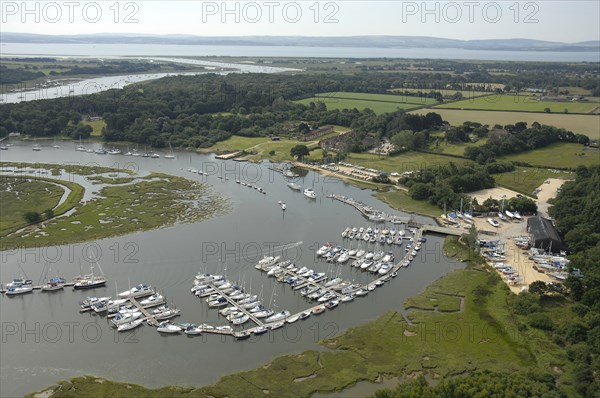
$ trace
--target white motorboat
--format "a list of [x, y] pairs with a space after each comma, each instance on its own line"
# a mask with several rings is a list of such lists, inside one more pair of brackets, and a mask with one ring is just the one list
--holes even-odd
[[272, 315], [266, 319], [266, 323], [278, 322], [279, 321], [284, 320], [288, 317], [290, 316], [290, 312], [286, 310]]
[[153, 306], [158, 305], [164, 303], [164, 298], [161, 294], [157, 293], [155, 293], [149, 297], [141, 301], [140, 300], [140, 305], [145, 306], [143, 307], [149, 306]]
[[243, 315], [243, 316], [233, 319], [232, 322], [235, 325], [241, 325], [245, 323], [250, 319], [248, 315]]
[[23, 285], [21, 286], [10, 287], [6, 290], [5, 294], [8, 296], [13, 295], [18, 295], [32, 292], [33, 290], [33, 286], [31, 285]]
[[382, 261], [386, 263], [395, 261], [394, 260], [394, 256], [392, 252], [388, 252], [382, 259]]
[[112, 300], [109, 300], [106, 305], [107, 311], [114, 311], [118, 310], [121, 305], [125, 304], [128, 300], [129, 299], [116, 299]]
[[254, 317], [259, 318], [257, 319], [266, 318], [270, 316], [274, 314], [273, 310], [269, 309], [270, 310], [265, 310], [254, 313]]
[[332, 245], [328, 243], [324, 245], [319, 249], [316, 251], [317, 256], [323, 256], [331, 250]]
[[343, 253], [338, 257], [337, 262], [341, 264], [344, 263], [345, 263], [349, 260], [350, 256], [349, 253], [345, 252], [346, 253]]
[[189, 325], [184, 332], [187, 335], [200, 335], [203, 331], [204, 330], [200, 327], [193, 324], [191, 325]]
[[326, 303], [325, 306], [326, 308], [331, 310], [332, 309], [339, 305], [340, 300], [335, 299]]
[[303, 192], [303, 194], [307, 197], [312, 199], [316, 199], [316, 195], [315, 191], [311, 188], [306, 188]]
[[341, 293], [344, 295], [347, 295], [355, 292], [363, 288], [362, 287], [360, 284], [351, 284], [341, 289]]
[[299, 315], [294, 315], [296, 316], [292, 316], [286, 319], [286, 323], [291, 324], [297, 321], [298, 321], [299, 317]]
[[330, 287], [338, 284], [343, 281], [342, 280], [342, 279], [338, 277], [339, 278], [335, 278], [329, 281], [323, 285], [326, 287]]
[[55, 291], [63, 289], [66, 282], [66, 280], [62, 278], [58, 277], [54, 277], [49, 280], [46, 284], [42, 285], [41, 290], [42, 291]]
[[134, 298], [147, 296], [155, 293], [151, 286], [144, 284], [138, 284], [129, 290], [119, 293], [118, 296], [120, 298], [128, 298], [132, 297]]
[[314, 315], [317, 315], [325, 311], [326, 309], [325, 305], [319, 305], [317, 306], [316, 306], [311, 309], [311, 313]]
[[318, 298], [318, 302], [326, 302], [335, 298], [336, 296], [336, 294], [332, 292], [327, 292], [322, 296]]
[[137, 319], [123, 324], [122, 324], [117, 327], [117, 331], [120, 332], [131, 330], [141, 325], [143, 321], [143, 319]]
[[392, 266], [391, 264], [387, 263], [386, 263], [382, 265], [378, 272], [380, 275], [384, 275], [388, 273], [391, 270]]
[[366, 251], [361, 249], [356, 252], [356, 257], [359, 258], [360, 258], [365, 255]]
[[268, 332], [269, 329], [264, 326], [260, 326], [256, 328], [255, 328], [253, 332], [253, 334], [258, 335], [264, 334]]
[[287, 184], [288, 187], [294, 190], [296, 190], [298, 191], [302, 189], [302, 187], [298, 184], [291, 182]]
[[284, 326], [285, 325], [285, 321], [277, 321], [279, 322], [275, 322], [268, 326], [270, 330], [275, 330], [280, 328]]
[[498, 228], [499, 226], [498, 220], [497, 222], [496, 220], [492, 218], [488, 218], [488, 220], [487, 220], [489, 224], [490, 224], [494, 227]]
[[175, 325], [168, 322], [162, 322], [157, 326], [157, 331], [160, 333], [180, 333], [181, 331], [181, 327]]
[[165, 320], [170, 319], [180, 314], [181, 310], [176, 308], [172, 309], [167, 308], [167, 309], [154, 315], [155, 320]]
[[368, 290], [360, 289], [362, 290], [357, 291], [355, 294], [357, 296], [361, 296], [359, 297], [366, 296], [368, 294]]
[[131, 322], [138, 319], [142, 317], [142, 313], [138, 311], [134, 310], [129, 310], [126, 312], [122, 312], [124, 313], [119, 312], [112, 320], [112, 323], [117, 327], [126, 323]]

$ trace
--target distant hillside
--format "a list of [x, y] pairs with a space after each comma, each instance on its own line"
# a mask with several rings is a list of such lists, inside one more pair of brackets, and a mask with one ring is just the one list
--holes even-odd
[[419, 36], [363, 36], [329, 37], [285, 36], [236, 36], [228, 37], [181, 35], [120, 34], [60, 35], [43, 35], [7, 32], [2, 34], [0, 41], [4, 43], [62, 43], [85, 44], [160, 44], [183, 45], [223, 45], [278, 46], [340, 47], [412, 48], [457, 48], [475, 50], [537, 51], [573, 51], [596, 52], [600, 51], [600, 41], [588, 41], [576, 43], [565, 43], [526, 39], [516, 39], [460, 40]]

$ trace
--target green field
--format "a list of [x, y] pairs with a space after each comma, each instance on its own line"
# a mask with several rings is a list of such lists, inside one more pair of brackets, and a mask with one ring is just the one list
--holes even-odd
[[385, 94], [364, 93], [346, 92], [324, 92], [314, 96], [317, 98], [330, 98], [345, 99], [360, 100], [376, 102], [389, 102], [396, 103], [415, 104], [419, 106], [435, 104], [436, 103], [435, 99], [412, 96]]
[[436, 92], [440, 92], [444, 96], [452, 96], [458, 92], [462, 94], [464, 98], [470, 98], [493, 94], [488, 91], [462, 90], [458, 90], [435, 88], [397, 88], [388, 90], [391, 92], [413, 92], [417, 93], [421, 92], [424, 93], [428, 93], [432, 91]]
[[471, 143], [459, 143], [453, 144], [441, 139], [436, 145], [435, 143], [430, 145], [429, 150], [437, 153], [453, 155], [464, 156], [464, 152], [466, 148], [471, 147], [475, 147], [484, 145], [488, 141], [485, 139], [479, 139], [478, 141]]
[[91, 136], [101, 136], [102, 134], [102, 130], [106, 125], [106, 123], [102, 120], [96, 120], [92, 121], [87, 121], [83, 122], [83, 124], [88, 125], [90, 125], [93, 129]]
[[563, 91], [568, 90], [570, 95], [586, 95], [586, 96], [591, 94], [591, 90], [579, 87], [567, 86], [561, 86], [560, 88], [559, 86], [559, 91]]
[[513, 124], [520, 121], [527, 122], [529, 126], [534, 122], [566, 129], [581, 134], [587, 135], [591, 139], [596, 140], [600, 140], [600, 116], [594, 115], [559, 114], [539, 113], [515, 112], [490, 111], [460, 110], [442, 109], [436, 107], [435, 109], [425, 108], [412, 111], [410, 113], [425, 114], [432, 111], [440, 114], [443, 119], [453, 125], [460, 125], [466, 121], [477, 122], [491, 126], [498, 124], [502, 125]]
[[459, 164], [470, 162], [470, 160], [451, 157], [428, 153], [414, 152], [408, 152], [393, 156], [381, 156], [373, 154], [363, 153], [351, 153], [347, 155], [346, 162], [366, 167], [384, 171], [389, 173], [394, 172], [401, 173], [405, 171], [409, 171], [418, 170], [452, 162]]
[[431, 105], [436, 103], [435, 99], [417, 97], [383, 94], [358, 93], [348, 92], [328, 92], [321, 93], [314, 97], [297, 101], [298, 102], [307, 105], [312, 102], [316, 103], [321, 102], [325, 104], [328, 109], [353, 109], [355, 108], [360, 110], [368, 108], [379, 114], [389, 112], [393, 112], [399, 109], [410, 109], [422, 106]]
[[589, 113], [595, 109], [600, 105], [597, 101], [583, 102], [565, 102], [543, 101], [538, 101], [537, 97], [521, 95], [508, 95], [494, 95], [475, 98], [465, 100], [436, 106], [436, 108], [445, 109], [443, 108], [481, 110], [506, 111], [544, 112], [544, 108], [549, 108], [552, 113], [565, 113], [565, 108], [570, 113]]
[[557, 143], [549, 146], [532, 151], [524, 152], [500, 157], [499, 160], [507, 160], [515, 162], [525, 162], [531, 165], [539, 166], [565, 168], [575, 168], [580, 165], [590, 166], [600, 164], [600, 150], [585, 150], [583, 145], [568, 143]]
[[389, 113], [397, 111], [399, 109], [410, 109], [418, 107], [419, 105], [394, 102], [378, 102], [362, 100], [348, 99], [314, 97], [297, 101], [297, 102], [308, 105], [312, 102], [317, 103], [324, 103], [328, 110], [337, 109], [341, 110], [344, 109], [354, 109], [363, 110], [368, 108], [372, 110], [377, 114]]
[[570, 179], [574, 178], [574, 173], [540, 168], [517, 167], [513, 172], [502, 173], [493, 175], [497, 185], [525, 194], [531, 195], [535, 189], [542, 185], [548, 178], [555, 178]]
[[[335, 125], [335, 131], [311, 141], [302, 141], [286, 139], [282, 139], [279, 141], [273, 141], [268, 137], [249, 137], [233, 136], [226, 140], [218, 142], [211, 147], [200, 150], [202, 152], [226, 152], [245, 151], [249, 154], [244, 156], [245, 159], [257, 161], [266, 158], [276, 162], [289, 161], [293, 160], [290, 154], [291, 148], [297, 145], [306, 145], [311, 151], [310, 155], [304, 159], [309, 160], [318, 160], [322, 159], [322, 153], [318, 146], [319, 141], [339, 134], [349, 129]], [[276, 152], [271, 156], [271, 151]]]
[[425, 215], [433, 217], [437, 217], [441, 214], [441, 210], [436, 206], [430, 204], [426, 201], [412, 199], [405, 191], [392, 191], [390, 192], [377, 192], [375, 195], [378, 199], [386, 203], [391, 207], [397, 210], [413, 213]]
[[32, 180], [17, 178], [3, 177], [0, 181], [0, 235], [4, 235], [7, 233], [27, 224], [24, 218], [24, 214], [28, 212], [34, 212], [41, 213], [48, 209], [54, 209], [60, 200], [65, 190], [61, 187], [44, 181]]

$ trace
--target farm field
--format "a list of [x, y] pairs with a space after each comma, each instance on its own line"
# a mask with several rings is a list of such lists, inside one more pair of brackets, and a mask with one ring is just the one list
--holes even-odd
[[464, 90], [457, 90], [442, 88], [397, 88], [395, 89], [390, 89], [389, 92], [414, 92], [418, 93], [419, 92], [428, 93], [432, 91], [440, 92], [444, 96], [449, 96], [453, 95], [458, 92], [462, 94], [464, 98], [471, 98], [476, 97], [493, 94], [492, 92], [486, 91]]
[[375, 195], [378, 199], [386, 203], [391, 207], [395, 209], [407, 212], [425, 215], [432, 217], [436, 217], [440, 215], [441, 210], [437, 206], [433, 205], [426, 201], [420, 200], [416, 200], [410, 197], [408, 193], [403, 191], [391, 191], [389, 192], [377, 192]]
[[[284, 139], [277, 141], [273, 141], [268, 137], [244, 137], [235, 135], [224, 141], [217, 142], [213, 146], [198, 150], [201, 152], [233, 152], [237, 151], [256, 152], [256, 154], [245, 155], [245, 159], [257, 161], [264, 158], [267, 158], [277, 162], [293, 160], [290, 154], [291, 148], [299, 144], [306, 145], [312, 152], [304, 159], [309, 160], [320, 160], [322, 157], [322, 152], [318, 147], [318, 141], [331, 137], [348, 130], [347, 128], [336, 126], [334, 132], [323, 136], [313, 141], [303, 141]], [[274, 154], [270, 155], [273, 150]]]
[[432, 104], [436, 103], [435, 99], [399, 95], [387, 94], [360, 93], [350, 92], [326, 92], [324, 93], [320, 93], [315, 96], [317, 98], [328, 98], [351, 99], [380, 102], [384, 102], [405, 103], [421, 105]]
[[466, 148], [471, 147], [476, 147], [484, 145], [488, 141], [485, 139], [480, 139], [473, 143], [468, 143], [452, 144], [447, 142], [442, 138], [437, 145], [433, 143], [429, 148], [429, 150], [435, 152], [442, 154], [461, 156], [464, 156], [464, 152]]
[[387, 102], [380, 102], [361, 100], [350, 99], [313, 97], [297, 101], [299, 103], [306, 105], [308, 105], [312, 102], [316, 103], [323, 102], [329, 110], [334, 109], [353, 109], [355, 108], [361, 110], [368, 108], [372, 110], [377, 114], [381, 114], [385, 113], [394, 112], [399, 109], [410, 109], [418, 107], [418, 105], [414, 104]]
[[411, 113], [420, 114], [425, 114], [433, 111], [441, 115], [441, 117], [452, 125], [459, 125], [467, 121], [477, 122], [492, 126], [496, 124], [504, 125], [509, 124], [513, 124], [520, 121], [527, 122], [529, 126], [536, 121], [540, 123], [566, 129], [581, 134], [587, 135], [590, 139], [595, 140], [600, 139], [600, 116], [596, 115], [552, 114], [553, 113], [529, 113], [525, 112], [462, 110], [441, 109], [437, 107], [433, 109], [427, 108], [411, 111]]
[[347, 155], [346, 162], [366, 167], [384, 171], [389, 173], [394, 172], [401, 173], [407, 171], [419, 170], [453, 162], [459, 165], [471, 161], [467, 159], [454, 158], [435, 154], [415, 152], [407, 152], [398, 155], [386, 157], [373, 154], [363, 153], [352, 153]]
[[584, 149], [583, 145], [570, 143], [558, 143], [531, 151], [503, 156], [498, 158], [500, 160], [507, 160], [515, 162], [525, 162], [531, 165], [542, 166], [548, 166], [562, 168], [575, 168], [580, 165], [590, 166], [600, 164], [600, 151], [596, 149]]
[[515, 171], [493, 175], [497, 185], [503, 187], [525, 194], [531, 195], [535, 189], [541, 185], [549, 178], [574, 179], [574, 173], [557, 170], [537, 168], [521, 167], [518, 166]]
[[393, 112], [398, 109], [410, 109], [428, 105], [432, 105], [436, 103], [435, 99], [399, 95], [341, 92], [328, 92], [319, 94], [314, 97], [300, 100], [297, 102], [307, 105], [311, 102], [324, 102], [328, 109], [363, 109], [368, 108], [379, 114], [389, 112]]
[[581, 102], [568, 102], [538, 101], [534, 96], [514, 95], [489, 95], [491, 96], [480, 97], [436, 106], [436, 108], [470, 109], [477, 110], [519, 111], [532, 112], [544, 112], [544, 108], [549, 108], [552, 113], [564, 113], [565, 109], [570, 113], [587, 113], [591, 112], [600, 105], [597, 101]]

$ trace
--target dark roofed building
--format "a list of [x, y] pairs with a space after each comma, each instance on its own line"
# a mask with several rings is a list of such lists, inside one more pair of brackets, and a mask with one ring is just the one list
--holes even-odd
[[567, 247], [554, 226], [551, 220], [538, 216], [527, 219], [527, 229], [530, 235], [532, 244], [533, 247], [538, 248], [555, 253], [559, 253], [561, 251], [567, 250]]

